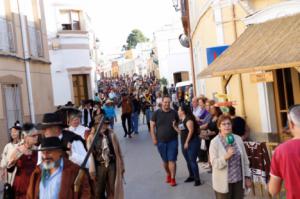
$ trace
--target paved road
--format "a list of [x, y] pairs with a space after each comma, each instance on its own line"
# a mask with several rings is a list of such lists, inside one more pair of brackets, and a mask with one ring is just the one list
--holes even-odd
[[179, 155], [177, 177], [177, 181], [178, 185], [175, 187], [171, 187], [164, 182], [165, 178], [165, 174], [161, 165], [161, 160], [157, 151], [157, 150], [152, 143], [146, 125], [141, 125], [140, 130], [140, 134], [135, 136], [131, 139], [127, 138], [123, 138], [123, 131], [120, 122], [118, 122], [115, 127], [115, 131], [119, 136], [120, 141], [124, 156], [126, 169], [125, 178], [126, 183], [125, 188], [125, 198], [128, 199], [185, 199], [185, 198], [192, 199], [213, 199], [214, 195], [211, 186], [211, 175], [203, 171], [201, 173], [201, 177], [204, 184], [198, 187], [194, 187], [192, 183], [184, 183], [184, 181], [188, 175], [184, 159], [180, 151]]

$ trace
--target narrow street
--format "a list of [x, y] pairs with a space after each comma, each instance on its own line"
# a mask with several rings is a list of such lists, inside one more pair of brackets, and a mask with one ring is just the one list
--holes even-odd
[[[194, 187], [192, 183], [183, 183], [187, 176], [187, 171], [184, 159], [180, 150], [178, 156], [177, 181], [178, 185], [175, 187], [171, 187], [165, 183], [165, 174], [162, 168], [160, 156], [152, 143], [150, 135], [147, 130], [147, 125], [140, 125], [140, 134], [135, 136], [131, 139], [127, 138], [123, 138], [123, 131], [120, 119], [118, 116], [118, 121], [115, 127], [115, 133], [118, 135], [124, 155], [126, 172], [125, 177], [126, 185], [124, 186], [125, 192], [125, 198], [130, 199], [160, 199], [164, 198], [166, 199], [170, 198], [175, 199], [213, 199], [214, 197], [213, 191], [211, 187], [211, 175], [200, 169], [201, 173], [201, 179], [204, 184], [198, 187]], [[142, 116], [139, 121], [142, 122]]]

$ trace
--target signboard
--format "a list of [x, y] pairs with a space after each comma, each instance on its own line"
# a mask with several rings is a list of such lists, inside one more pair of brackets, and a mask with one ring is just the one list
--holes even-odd
[[226, 45], [224, 46], [220, 46], [208, 48], [206, 49], [207, 57], [207, 61], [208, 65], [210, 64], [219, 56], [230, 46]]
[[272, 72], [262, 72], [264, 73], [250, 74], [250, 81], [253, 83], [270, 82], [273, 82], [274, 81], [273, 74]]

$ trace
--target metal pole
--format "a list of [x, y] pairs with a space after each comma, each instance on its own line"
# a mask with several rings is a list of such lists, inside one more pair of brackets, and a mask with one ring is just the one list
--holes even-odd
[[19, 15], [20, 27], [22, 39], [23, 57], [25, 58], [23, 58], [25, 65], [26, 80], [28, 93], [29, 106], [31, 119], [32, 124], [33, 123], [37, 122], [35, 120], [35, 115], [33, 98], [32, 87], [31, 76], [30, 69], [30, 65], [29, 58], [30, 58], [29, 54], [29, 50], [27, 38], [27, 33], [26, 29], [25, 20], [24, 16], [21, 16], [21, 12], [19, 2], [19, 0], [17, 0], [17, 3]]

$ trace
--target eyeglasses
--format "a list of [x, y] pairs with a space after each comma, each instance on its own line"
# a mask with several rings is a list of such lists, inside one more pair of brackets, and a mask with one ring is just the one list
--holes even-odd
[[222, 126], [229, 126], [233, 125], [229, 122], [225, 123], [221, 123]]

